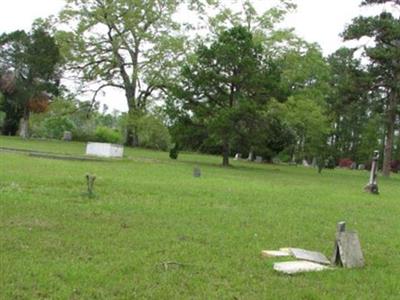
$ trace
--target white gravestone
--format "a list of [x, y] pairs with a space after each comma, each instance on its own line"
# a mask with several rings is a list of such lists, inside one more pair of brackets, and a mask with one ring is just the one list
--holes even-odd
[[124, 149], [122, 145], [103, 143], [94, 143], [90, 142], [87, 144], [86, 151], [86, 155], [98, 156], [102, 157], [113, 158], [122, 158], [123, 156]]

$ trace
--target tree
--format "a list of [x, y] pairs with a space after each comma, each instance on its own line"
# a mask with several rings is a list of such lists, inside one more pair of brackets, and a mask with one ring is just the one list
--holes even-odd
[[71, 70], [77, 71], [79, 79], [88, 84], [97, 86], [93, 94], [93, 102], [103, 89], [111, 87], [123, 90], [127, 101], [131, 121], [127, 131], [127, 137], [126, 144], [134, 146], [139, 146], [137, 122], [146, 111], [147, 104], [150, 98], [156, 90], [165, 88], [167, 79], [172, 75], [171, 68], [179, 62], [179, 56], [182, 52], [184, 39], [179, 33], [179, 25], [174, 21], [172, 16], [183, 1], [179, 0], [121, 0], [117, 1], [105, 0], [66, 0], [67, 6], [61, 14], [61, 20], [71, 25], [75, 23], [78, 24], [73, 32], [63, 32], [58, 35], [69, 47], [69, 58], [71, 62]]
[[[370, 62], [369, 69], [374, 79], [371, 89], [380, 95], [385, 111], [385, 124], [386, 130], [384, 154], [383, 171], [383, 176], [390, 176], [390, 168], [392, 157], [396, 125], [396, 119], [399, 115], [400, 93], [400, 19], [395, 17], [389, 12], [384, 12], [377, 16], [367, 17], [359, 17], [353, 20], [352, 24], [348, 26], [344, 33], [345, 40], [359, 39], [366, 36], [374, 39], [374, 45], [369, 47], [364, 47], [364, 51]], [[399, 1], [381, 0], [365, 0], [362, 5], [383, 4], [390, 3], [395, 6], [400, 7]]]
[[23, 31], [17, 31], [7, 34], [0, 35], [0, 69], [1, 73], [0, 88], [5, 97], [6, 124], [3, 129], [3, 133], [8, 134], [15, 134], [19, 118], [21, 118], [20, 128], [20, 135], [25, 138], [28, 137], [28, 132], [29, 116], [31, 111], [38, 112], [45, 109], [51, 94], [57, 94], [59, 85], [59, 77], [58, 68], [61, 57], [58, 47], [53, 37], [48, 34], [42, 27], [34, 27], [31, 33], [27, 33]]
[[258, 74], [263, 74], [262, 61], [262, 47], [254, 42], [252, 34], [246, 28], [239, 26], [222, 32], [210, 46], [200, 45], [196, 52], [193, 63], [187, 64], [182, 68], [183, 84], [176, 89], [176, 97], [182, 101], [184, 109], [193, 113], [198, 119], [203, 121], [207, 129], [215, 139], [217, 144], [222, 147], [223, 165], [228, 167], [231, 143], [236, 133], [235, 128], [244, 113], [252, 111], [255, 119], [257, 102], [262, 99], [263, 88], [261, 78]]

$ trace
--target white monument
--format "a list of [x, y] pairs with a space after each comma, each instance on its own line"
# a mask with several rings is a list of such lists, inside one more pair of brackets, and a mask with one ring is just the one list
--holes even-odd
[[122, 158], [123, 156], [124, 148], [122, 145], [103, 143], [96, 143], [90, 142], [87, 144], [86, 151], [86, 155], [98, 156], [102, 157], [113, 158]]

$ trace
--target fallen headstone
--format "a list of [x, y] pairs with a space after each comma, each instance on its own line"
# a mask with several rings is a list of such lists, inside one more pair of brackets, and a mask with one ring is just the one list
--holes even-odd
[[265, 257], [288, 257], [292, 255], [288, 249], [286, 250], [280, 249], [282, 250], [263, 250], [261, 253], [262, 256]]
[[322, 271], [330, 268], [328, 267], [317, 263], [306, 261], [292, 261], [288, 262], [284, 262], [274, 263], [273, 267], [275, 271], [281, 272], [285, 274], [295, 274], [299, 273], [308, 272]]
[[299, 260], [302, 260], [314, 262], [321, 264], [329, 265], [330, 261], [328, 260], [324, 254], [317, 252], [296, 248], [290, 248], [290, 251], [295, 258]]

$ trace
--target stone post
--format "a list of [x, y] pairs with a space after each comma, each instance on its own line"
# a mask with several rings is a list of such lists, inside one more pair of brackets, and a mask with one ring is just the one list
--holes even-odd
[[372, 164], [371, 169], [369, 182], [365, 188], [363, 189], [367, 192], [374, 194], [379, 194], [379, 192], [377, 182], [378, 161], [379, 159], [379, 151], [375, 150], [377, 151], [374, 151], [374, 155], [372, 159]]

